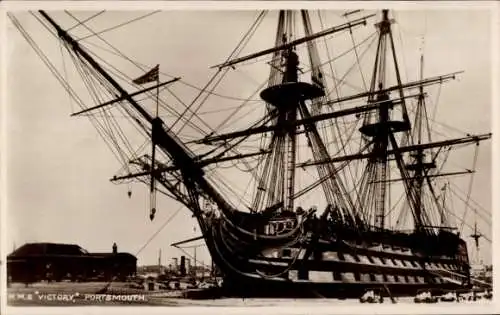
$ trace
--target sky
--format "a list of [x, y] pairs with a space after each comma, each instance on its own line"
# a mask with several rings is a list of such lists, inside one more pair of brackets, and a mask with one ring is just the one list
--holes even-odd
[[[160, 249], [163, 264], [169, 264], [170, 258], [183, 253], [169, 245], [174, 242], [199, 235], [197, 224], [187, 209], [182, 209], [152, 240], [147, 242], [180, 207], [166, 197], [158, 197], [158, 215], [152, 223], [149, 219], [149, 195], [147, 186], [137, 184], [130, 186], [133, 196], [127, 197], [129, 186], [112, 184], [109, 180], [121, 166], [86, 118], [69, 116], [78, 109], [17, 30], [8, 22], [7, 143], [7, 241], [8, 251], [27, 242], [61, 242], [78, 244], [91, 252], [108, 252], [116, 241], [118, 249], [138, 256], [139, 264], [157, 264]], [[442, 124], [456, 126], [461, 132], [449, 128], [449, 136], [460, 137], [467, 133], [478, 134], [491, 132], [491, 49], [490, 16], [487, 10], [428, 10], [424, 11], [396, 11], [393, 16], [397, 19], [396, 43], [403, 52], [399, 55], [404, 79], [411, 81], [419, 77], [419, 55], [422, 50], [425, 55], [425, 77], [465, 70], [460, 78], [438, 89], [429, 89], [431, 101], [439, 99], [440, 106], [436, 114]], [[156, 13], [122, 27], [103, 33], [102, 37], [138, 62], [152, 67], [159, 62], [165, 80], [172, 76], [180, 76], [186, 82], [201, 88], [215, 71], [209, 68], [225, 59], [258, 14], [254, 11], [173, 11]], [[471, 197], [491, 214], [491, 143], [487, 141], [480, 146]], [[242, 99], [248, 97], [267, 76], [264, 70], [249, 70], [242, 66], [232, 73], [235, 80], [220, 85], [220, 94]], [[15, 12], [17, 18], [61, 71], [70, 67], [62, 63], [60, 47], [30, 13]], [[243, 54], [269, 48], [274, 41], [276, 15], [271, 11]], [[87, 24], [97, 31], [143, 16], [150, 12], [115, 12], [101, 14]], [[105, 45], [94, 38], [80, 41], [102, 55], [132, 78], [144, 73], [128, 62], [97, 48], [93, 44]], [[457, 167], [470, 168], [473, 162], [470, 150], [450, 159]], [[176, 94], [187, 103], [194, 98], [196, 90], [181, 84], [175, 84]], [[65, 12], [49, 12], [53, 18], [66, 28], [76, 23]], [[340, 24], [346, 21], [340, 15], [346, 11], [324, 12], [325, 22]], [[235, 100], [215, 98], [209, 105], [213, 109], [235, 106]], [[483, 239], [481, 243], [481, 260], [491, 262], [491, 244]], [[374, 31], [374, 19], [355, 37], [358, 41]], [[197, 258], [207, 263], [210, 259], [205, 247], [201, 246], [197, 248]], [[70, 11], [78, 18], [86, 19], [99, 11]], [[346, 41], [336, 41], [332, 40], [337, 54], [352, 43]], [[216, 114], [204, 117], [209, 124], [217, 125], [223, 118]], [[487, 222], [477, 221], [478, 225], [491, 239], [491, 228]], [[85, 30], [80, 26], [71, 32], [77, 37], [85, 36]], [[179, 106], [175, 99], [165, 93], [161, 95], [171, 104]], [[468, 188], [469, 179], [459, 184], [465, 192]], [[469, 211], [466, 222], [472, 223], [475, 217]], [[468, 239], [470, 256], [474, 253], [473, 243]], [[70, 80], [78, 86], [77, 78], [67, 74]], [[359, 79], [352, 78], [353, 85], [361, 86]], [[461, 208], [458, 212], [464, 213], [460, 201], [453, 202]], [[256, 102], [250, 109], [259, 108]], [[247, 116], [256, 114], [252, 109]]]

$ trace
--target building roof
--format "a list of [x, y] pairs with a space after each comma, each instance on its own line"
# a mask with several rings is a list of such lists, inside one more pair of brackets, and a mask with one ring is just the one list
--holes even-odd
[[69, 244], [47, 243], [27, 243], [22, 246], [7, 256], [10, 257], [23, 257], [28, 256], [49, 255], [53, 254], [62, 255], [87, 255], [88, 253], [86, 250], [75, 244]]
[[[27, 243], [8, 255], [8, 258], [18, 258], [34, 256], [49, 255], [82, 256], [87, 256], [102, 257], [102, 258], [113, 255], [115, 254], [110, 253], [90, 253], [78, 245], [74, 244], [52, 243]], [[128, 253], [117, 253], [117, 255], [122, 258], [126, 257], [129, 258], [137, 259], [136, 257]]]

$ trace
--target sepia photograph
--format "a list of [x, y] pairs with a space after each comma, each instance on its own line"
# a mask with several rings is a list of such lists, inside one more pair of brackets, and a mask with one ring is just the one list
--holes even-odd
[[4, 162], [6, 227], [3, 252], [6, 266], [4, 302], [13, 310], [22, 307], [146, 306], [181, 307], [337, 307], [363, 306], [367, 313], [376, 306], [455, 307], [492, 306], [493, 294], [493, 136], [495, 52], [494, 5], [470, 6], [376, 6], [336, 8], [283, 6], [274, 7], [132, 10], [81, 8], [6, 10], [6, 85]]

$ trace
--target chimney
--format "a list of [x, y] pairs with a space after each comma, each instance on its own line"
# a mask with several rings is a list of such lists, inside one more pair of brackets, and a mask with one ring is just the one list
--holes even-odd
[[186, 263], [185, 259], [186, 260], [185, 256], [181, 256], [180, 268], [180, 272], [181, 276], [185, 276], [186, 274]]
[[115, 243], [113, 243], [112, 250], [113, 254], [117, 254], [117, 244]]

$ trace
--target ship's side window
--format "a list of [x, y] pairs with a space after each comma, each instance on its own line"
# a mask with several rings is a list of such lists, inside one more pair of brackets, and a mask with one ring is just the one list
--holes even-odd
[[407, 282], [409, 282], [409, 278], [408, 275], [405, 275], [404, 278], [405, 282], [409, 283]]
[[386, 262], [386, 259], [384, 257], [380, 257], [380, 259], [383, 265], [384, 264], [385, 266]]
[[298, 275], [298, 279], [301, 280], [308, 280], [309, 278], [309, 271], [306, 269], [301, 268], [300, 270], [299, 268]]
[[340, 281], [341, 280], [341, 276], [340, 272], [336, 271], [333, 271], [333, 274], [334, 280]]
[[353, 256], [355, 261], [358, 262], [360, 262], [360, 259], [358, 255], [356, 254], [352, 254], [352, 256]]
[[374, 262], [373, 258], [369, 255], [367, 255], [367, 258], [369, 262], [373, 264]]
[[399, 276], [397, 275], [395, 276], [394, 277], [394, 282], [399, 282]]
[[285, 249], [283, 249], [282, 254], [283, 257], [291, 257], [291, 249], [287, 248]]
[[278, 222], [278, 230], [279, 232], [283, 231], [284, 228], [284, 224], [280, 222], [279, 224]]
[[370, 274], [369, 277], [370, 275], [370, 281], [376, 281], [376, 278], [374, 274]]
[[410, 260], [411, 265], [414, 267], [418, 267], [415, 261], [414, 260]]
[[354, 275], [355, 281], [360, 281], [360, 273], [358, 272], [354, 272]]
[[394, 266], [398, 266], [398, 265], [395, 259], [391, 259], [391, 261]]
[[383, 274], [383, 280], [384, 282], [388, 282], [388, 278], [386, 274]]
[[339, 251], [337, 254], [340, 261], [345, 261], [345, 258], [343, 253]]

